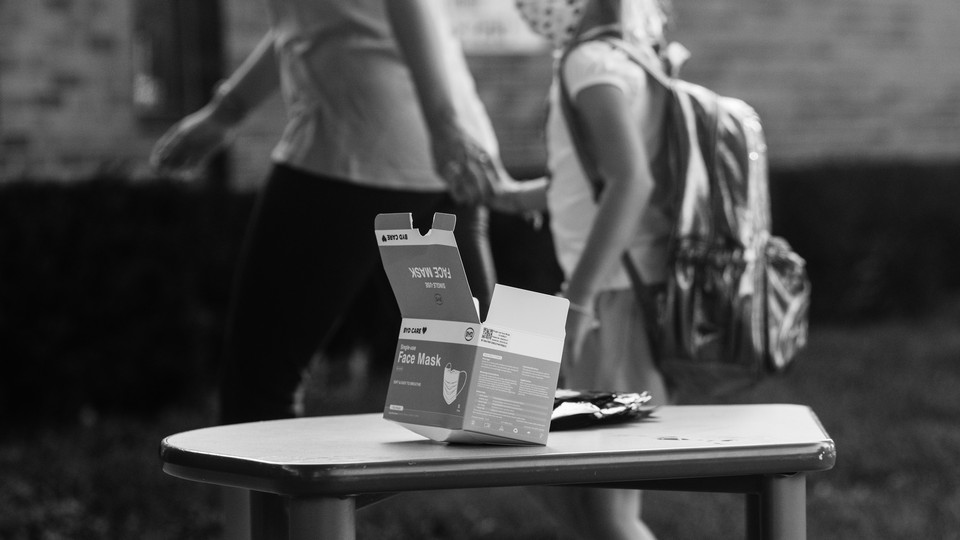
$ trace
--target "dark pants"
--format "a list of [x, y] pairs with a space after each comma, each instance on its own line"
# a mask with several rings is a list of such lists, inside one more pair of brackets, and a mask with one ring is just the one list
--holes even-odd
[[387, 316], [378, 315], [367, 329], [372, 340], [391, 348], [382, 360], [391, 361], [400, 319], [396, 304], [385, 278], [374, 232], [374, 218], [378, 213], [412, 212], [415, 226], [423, 230], [430, 228], [434, 211], [453, 213], [458, 217], [455, 232], [472, 292], [480, 301], [481, 315], [485, 319], [495, 277], [487, 234], [488, 216], [483, 207], [457, 207], [447, 194], [367, 188], [337, 179], [319, 177], [277, 165], [260, 195], [247, 234], [233, 294], [225, 344], [220, 387], [220, 414], [222, 424], [291, 417], [294, 393], [311, 358], [332, 340], [344, 315], [373, 287], [378, 287], [393, 308]]

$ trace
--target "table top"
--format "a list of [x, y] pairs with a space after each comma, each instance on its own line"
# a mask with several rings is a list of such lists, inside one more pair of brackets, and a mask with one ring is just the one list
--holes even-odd
[[336, 496], [435, 489], [609, 482], [752, 475], [818, 471], [833, 468], [836, 455], [834, 444], [811, 409], [802, 405], [766, 404], [752, 405], [663, 406], [650, 418], [621, 424], [550, 433], [547, 446], [456, 445], [432, 442], [376, 414], [314, 417], [209, 427], [172, 435], [161, 441], [160, 453], [164, 471], [174, 476], [197, 481], [294, 496]]

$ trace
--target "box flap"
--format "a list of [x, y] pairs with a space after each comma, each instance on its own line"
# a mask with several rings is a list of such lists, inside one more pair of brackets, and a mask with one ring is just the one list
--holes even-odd
[[453, 232], [457, 216], [436, 212], [431, 230], [424, 234], [414, 227], [411, 213], [379, 214], [375, 220], [375, 230], [383, 264], [398, 303], [403, 318], [446, 320], [479, 323], [479, 316], [469, 285]]
[[542, 335], [542, 336], [563, 338], [565, 333], [565, 325], [569, 304], [567, 299], [503, 285], [496, 283], [485, 324], [490, 325], [507, 327], [520, 331]]

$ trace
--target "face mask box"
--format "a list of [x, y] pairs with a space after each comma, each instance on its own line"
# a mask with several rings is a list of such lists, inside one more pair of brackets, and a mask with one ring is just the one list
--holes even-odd
[[453, 232], [457, 217], [449, 214], [435, 213], [431, 231], [422, 235], [413, 225], [411, 213], [379, 214], [374, 222], [383, 264], [400, 308], [402, 320], [383, 417], [432, 440], [444, 442], [546, 445], [562, 355], [568, 301], [562, 298], [496, 284], [486, 320], [481, 322], [464, 270]]

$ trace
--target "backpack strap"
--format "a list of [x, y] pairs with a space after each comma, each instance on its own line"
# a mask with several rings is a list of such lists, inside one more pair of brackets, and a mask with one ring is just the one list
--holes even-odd
[[578, 157], [579, 162], [592, 188], [594, 201], [598, 200], [603, 190], [603, 182], [597, 165], [592, 155], [588, 152], [583, 123], [575, 109], [570, 91], [565, 79], [565, 69], [567, 58], [575, 48], [590, 40], [584, 40], [576, 43], [565, 50], [558, 64], [557, 78], [559, 82], [560, 102], [562, 112], [568, 127], [568, 132]]

